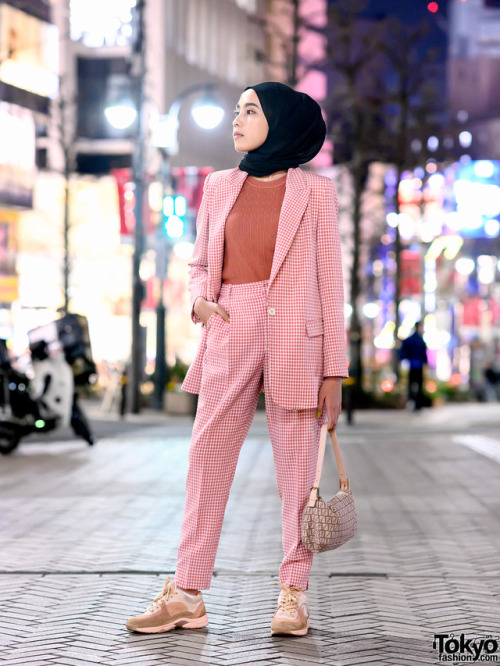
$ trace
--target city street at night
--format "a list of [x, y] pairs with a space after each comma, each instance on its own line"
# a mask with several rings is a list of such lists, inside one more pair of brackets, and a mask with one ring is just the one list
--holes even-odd
[[[0, 666], [248, 666], [393, 666], [500, 661], [500, 0], [0, 0], [0, 581]], [[327, 436], [324, 466], [318, 453], [318, 417], [335, 427], [338, 438]]]
[[[88, 410], [99, 438], [93, 448], [73, 437], [27, 440], [1, 462], [2, 552], [0, 570], [0, 663], [11, 666], [207, 664], [211, 666], [256, 663], [285, 665], [438, 664], [438, 644], [453, 646], [435, 635], [474, 638], [499, 637], [500, 551], [500, 411], [496, 404], [450, 405], [417, 413], [402, 411], [358, 411], [351, 427], [342, 414], [337, 433], [359, 514], [359, 529], [354, 539], [338, 550], [315, 555], [310, 581], [311, 630], [306, 637], [271, 636], [269, 626], [279, 591], [277, 573], [281, 557], [280, 507], [264, 411], [258, 410], [241, 454], [229, 501], [211, 588], [203, 593], [210, 622], [207, 628], [146, 635], [127, 632], [125, 619], [143, 611], [161, 590], [166, 575], [173, 575], [183, 507], [192, 417], [162, 416], [149, 411], [120, 422], [90, 406]], [[327, 449], [320, 493], [325, 499], [337, 491], [337, 473], [331, 449]]]

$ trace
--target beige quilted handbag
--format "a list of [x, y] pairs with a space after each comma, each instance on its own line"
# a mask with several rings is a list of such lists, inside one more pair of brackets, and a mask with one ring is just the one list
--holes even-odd
[[[348, 541], [355, 535], [358, 525], [358, 518], [353, 496], [349, 486], [349, 480], [345, 475], [343, 463], [335, 431], [328, 431], [327, 423], [323, 423], [321, 432], [319, 446], [316, 476], [310, 495], [308, 503], [304, 509], [302, 517], [302, 543], [309, 550], [315, 553], [336, 549]], [[330, 433], [340, 477], [340, 491], [329, 500], [325, 502], [319, 494], [319, 485], [324, 457], [327, 432]]]

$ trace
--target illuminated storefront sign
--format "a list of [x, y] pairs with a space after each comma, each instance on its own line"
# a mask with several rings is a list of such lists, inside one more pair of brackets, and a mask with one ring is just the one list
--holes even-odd
[[133, 34], [132, 24], [133, 20], [132, 10], [136, 5], [136, 0], [113, 0], [113, 2], [102, 2], [102, 0], [70, 0], [70, 11], [71, 39], [75, 41], [81, 40], [86, 47], [95, 48], [103, 46], [123, 46], [130, 42]]
[[402, 240], [407, 241], [417, 238], [430, 243], [437, 237], [451, 235], [467, 238], [497, 238], [500, 233], [500, 161], [477, 160], [466, 162], [457, 162], [444, 168], [443, 174], [436, 172], [424, 179], [420, 178], [420, 169], [403, 173], [403, 178], [398, 187], [399, 215], [394, 212], [394, 200], [395, 188], [391, 179], [394, 174], [390, 171], [386, 174], [385, 185], [387, 220], [389, 227], [398, 227]]
[[425, 256], [425, 258], [436, 260], [442, 253], [447, 260], [451, 260], [455, 258], [463, 245], [463, 239], [459, 236], [440, 236], [432, 242]]
[[6, 211], [0, 209], [0, 304], [9, 304], [18, 299], [18, 278], [16, 272], [17, 235], [18, 221], [18, 213], [14, 212]]
[[0, 80], [9, 85], [34, 93], [43, 97], [54, 98], [58, 95], [59, 45], [58, 28], [7, 4], [0, 4]]
[[422, 282], [421, 257], [419, 251], [403, 250], [401, 253], [401, 271], [400, 292], [400, 296], [403, 297], [418, 295], [422, 292]]
[[[180, 195], [185, 198], [188, 210], [186, 214], [187, 226], [185, 237], [194, 242], [196, 235], [196, 218], [203, 194], [203, 186], [206, 176], [212, 171], [212, 167], [173, 167], [171, 170], [172, 186], [176, 195]], [[120, 220], [120, 234], [123, 243], [132, 242], [135, 224], [134, 204], [135, 206], [134, 187], [131, 170], [129, 168], [110, 170], [116, 180], [118, 197], [118, 205]], [[146, 234], [155, 234], [163, 219], [162, 212], [164, 192], [164, 184], [157, 180], [149, 184], [148, 196], [144, 203], [143, 222]]]
[[492, 238], [497, 236], [500, 231], [500, 161], [480, 160], [464, 165], [457, 165], [456, 178], [453, 187], [454, 211], [447, 216], [447, 225], [450, 230], [457, 232], [463, 237], [478, 238]]
[[[440, 380], [452, 381], [453, 377], [466, 378], [474, 367], [469, 360], [475, 344], [485, 358], [497, 355], [495, 331], [500, 321], [500, 307], [498, 277], [500, 266], [498, 247], [500, 232], [500, 161], [463, 159], [459, 162], [434, 168], [432, 173], [420, 167], [402, 174], [402, 182], [397, 184], [393, 169], [385, 173], [386, 228], [380, 243], [372, 255], [373, 287], [366, 296], [371, 302], [380, 303], [380, 315], [371, 331], [379, 362], [386, 363], [390, 358], [377, 353], [392, 349], [394, 336], [395, 228], [399, 230], [401, 244], [399, 271], [400, 280], [399, 327], [397, 334], [400, 339], [409, 334], [415, 321], [424, 320], [424, 336], [429, 352], [429, 363]], [[396, 186], [399, 206], [395, 206]]]
[[424, 293], [424, 307], [426, 312], [430, 313], [436, 311], [436, 297], [437, 283], [436, 260], [432, 258], [426, 258], [424, 262], [424, 283], [423, 287]]
[[118, 205], [120, 224], [120, 235], [122, 242], [133, 242], [134, 229], [135, 225], [135, 216], [134, 209], [135, 203], [134, 186], [130, 169], [125, 168], [121, 169], [115, 169], [111, 170], [111, 175], [116, 179], [118, 199]]
[[33, 193], [35, 174], [35, 125], [31, 111], [0, 101], [0, 203], [6, 205], [21, 206], [31, 208], [33, 201]]

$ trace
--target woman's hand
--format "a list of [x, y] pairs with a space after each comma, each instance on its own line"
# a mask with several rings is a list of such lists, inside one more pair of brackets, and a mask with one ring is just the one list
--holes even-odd
[[324, 407], [326, 408], [328, 420], [328, 430], [330, 431], [336, 428], [339, 416], [341, 412], [342, 404], [342, 378], [336, 377], [325, 377], [318, 395], [318, 417], [322, 416]]
[[228, 322], [230, 322], [230, 317], [222, 307], [217, 303], [207, 301], [204, 297], [200, 297], [196, 299], [194, 307], [194, 311], [197, 316], [201, 319], [203, 324], [206, 326], [208, 319], [215, 313], [219, 314], [224, 319]]

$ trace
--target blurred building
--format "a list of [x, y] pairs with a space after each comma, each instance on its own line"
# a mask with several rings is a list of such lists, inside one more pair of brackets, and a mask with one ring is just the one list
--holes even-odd
[[475, 159], [500, 159], [500, 2], [496, 0], [452, 0], [450, 7], [449, 49], [448, 72], [449, 87], [448, 91], [450, 112], [454, 123], [464, 132], [470, 134], [469, 154]]
[[[394, 346], [394, 289], [396, 269], [394, 247], [395, 230], [398, 225], [402, 241], [401, 268], [400, 339], [409, 335], [415, 321], [422, 319], [432, 376], [439, 381], [470, 388], [481, 398], [484, 369], [500, 360], [500, 163], [487, 160], [472, 161], [466, 155], [462, 160], [452, 163], [429, 164], [405, 172], [398, 186], [394, 169], [389, 165], [379, 165], [374, 169], [366, 194], [366, 202], [372, 209], [384, 191], [386, 218], [372, 239], [371, 248], [364, 264], [365, 302], [362, 309], [365, 323], [365, 367], [382, 380], [390, 366], [391, 350]], [[394, 211], [394, 195], [397, 187], [400, 213]]]
[[[402, 183], [398, 183], [394, 167], [386, 163], [371, 163], [361, 205], [361, 243], [358, 249], [363, 289], [360, 307], [363, 329], [363, 346], [366, 388], [394, 387], [391, 359], [396, 337], [406, 338], [416, 320], [423, 319], [432, 377], [439, 381], [476, 390], [481, 383], [483, 368], [500, 360], [500, 177], [496, 145], [492, 133], [498, 122], [499, 88], [496, 71], [500, 56], [500, 3], [495, 1], [457, 0], [450, 3], [448, 67], [449, 85], [452, 121], [444, 124], [439, 136], [419, 136], [418, 149], [410, 136], [414, 168], [403, 173]], [[351, 215], [353, 194], [351, 177], [342, 162], [347, 161], [350, 146], [336, 145], [331, 175], [337, 184], [340, 205], [339, 222], [343, 246], [344, 270], [348, 284], [353, 248]], [[408, 7], [390, 0], [370, 3], [360, 15], [357, 27], [361, 33], [388, 14], [398, 14], [408, 22], [420, 22], [428, 13], [426, 5]], [[402, 245], [400, 261], [401, 279], [400, 328], [396, 332], [394, 307], [396, 270], [395, 238], [398, 226]], [[424, 45], [445, 46], [443, 2], [434, 3], [438, 21]], [[346, 323], [353, 309], [346, 297]], [[332, 74], [329, 85], [333, 91], [339, 82]], [[442, 108], [446, 110], [447, 98], [442, 96]], [[396, 197], [399, 201], [399, 215], [395, 210]]]
[[[133, 216], [131, 169], [135, 145], [135, 123], [119, 129], [108, 122], [104, 111], [114, 104], [133, 100], [131, 78], [137, 28], [136, 1], [58, 0], [49, 4], [38, 0], [0, 3], [0, 63], [10, 54], [8, 65], [0, 68], [1, 113], [12, 115], [10, 158], [0, 159], [0, 203], [25, 207], [18, 220], [18, 247], [9, 231], [13, 213], [11, 209], [3, 215], [4, 270], [17, 269], [19, 285], [7, 278], [1, 287], [14, 303], [4, 335], [14, 338], [15, 351], [20, 354], [26, 347], [28, 330], [55, 318], [63, 304], [64, 226], [69, 230], [69, 284], [70, 310], [88, 316], [95, 357], [115, 362], [128, 359], [131, 347], [131, 268]], [[208, 171], [236, 166], [242, 157], [233, 150], [232, 129], [233, 108], [245, 86], [265, 79], [265, 62], [257, 55], [268, 50], [263, 27], [251, 19], [267, 10], [265, 0], [146, 0], [145, 30], [146, 76], [144, 80], [145, 97], [146, 145], [143, 165], [147, 188], [144, 216], [146, 239], [140, 275], [145, 287], [141, 324], [147, 329], [148, 358], [155, 357], [155, 316], [159, 279], [164, 278], [164, 299], [168, 315], [168, 362], [173, 363], [176, 354], [189, 363], [197, 346], [198, 334], [190, 321], [187, 265], [192, 247], [194, 222], [201, 197], [201, 184]], [[190, 234], [171, 248], [167, 278], [159, 275], [155, 238], [163, 221], [163, 163], [152, 141], [158, 119], [179, 97], [182, 101], [179, 114], [178, 153], [171, 158], [173, 185], [189, 201]], [[201, 98], [201, 91], [185, 95], [187, 88], [203, 83], [214, 83], [213, 96], [226, 111], [222, 124], [215, 130], [202, 130], [191, 118], [192, 105]], [[17, 69], [14, 60], [21, 57], [20, 34], [33, 60], [35, 44], [43, 45], [43, 65], [37, 64], [30, 76], [26, 58]], [[38, 16], [21, 12], [28, 23], [19, 23], [17, 5], [38, 9]], [[69, 205], [65, 207], [65, 172], [69, 183]], [[18, 199], [9, 203], [6, 198], [18, 189]], [[1, 169], [11, 159], [13, 165], [8, 174]], [[8, 152], [2, 141], [2, 156]], [[39, 167], [35, 171], [35, 150]]]
[[[174, 100], [188, 88], [198, 83], [213, 83], [217, 86], [215, 94], [226, 110], [224, 121], [218, 128], [208, 133], [195, 123], [190, 113], [196, 94], [187, 97], [180, 110], [178, 140], [180, 153], [171, 160], [174, 166], [209, 165], [218, 170], [237, 163], [231, 132], [232, 111], [242, 89], [251, 82], [260, 79], [263, 69], [254, 56], [255, 50], [264, 48], [262, 30], [248, 19], [263, 8], [264, 0], [221, 0], [215, 3], [204, 0], [148, 0], [146, 4], [146, 24], [144, 44], [146, 49], [147, 71], [144, 83], [147, 100], [145, 114], [152, 125], [157, 115], [166, 113]], [[134, 19], [135, 0], [104, 3], [93, 0], [70, 0], [70, 40], [68, 44], [68, 65], [70, 76], [77, 84], [79, 99], [77, 110], [77, 160], [79, 173], [108, 173], [113, 168], [130, 166], [133, 149], [134, 125], [121, 129], [111, 126], [103, 113], [108, 105], [131, 99], [131, 48], [137, 37]]]
[[[6, 322], [5, 336], [13, 339], [15, 353], [22, 353], [27, 346], [27, 331], [57, 317], [64, 303], [65, 226], [68, 232], [69, 310], [87, 316], [96, 360], [127, 361], [131, 347], [131, 259], [133, 248], [134, 204], [131, 170], [136, 140], [136, 122], [110, 125], [104, 112], [114, 104], [134, 104], [131, 77], [134, 70], [133, 46], [137, 38], [136, 0], [60, 0], [0, 1], [1, 94], [1, 112], [12, 115], [12, 129], [5, 130], [0, 149], [11, 157], [0, 160], [0, 206], [5, 206], [0, 234], [4, 249], [2, 294], [13, 303], [1, 323]], [[189, 363], [197, 348], [199, 331], [190, 323], [187, 261], [191, 255], [195, 221], [203, 182], [207, 172], [237, 166], [242, 156], [233, 149], [232, 126], [234, 106], [245, 87], [267, 79], [290, 82], [295, 3], [283, 0], [146, 0], [145, 46], [147, 73], [144, 80], [146, 133], [144, 168], [147, 190], [144, 214], [145, 249], [140, 271], [144, 294], [141, 323], [147, 332], [147, 358], [152, 361], [156, 351], [156, 308], [161, 278], [167, 310], [168, 363], [173, 364], [176, 356]], [[171, 244], [167, 277], [158, 259], [157, 236], [163, 222], [164, 166], [160, 152], [153, 146], [158, 119], [179, 101], [178, 152], [170, 157], [174, 190], [187, 198], [189, 227], [185, 238]], [[326, 42], [316, 29], [326, 22], [326, 0], [301, 0], [298, 5], [302, 25], [297, 49], [296, 86], [321, 102], [327, 91], [326, 75], [310, 66], [323, 58]], [[213, 130], [200, 129], [190, 112], [203, 93], [194, 86], [214, 83], [213, 96], [226, 112], [221, 124]], [[311, 167], [327, 169], [331, 163], [331, 147], [328, 143]], [[27, 66], [36, 44], [41, 45], [41, 64]], [[3, 167], [10, 159], [13, 165], [8, 174]], [[30, 57], [22, 58], [21, 42]]]
[[178, 137], [180, 153], [172, 159], [173, 166], [210, 165], [216, 170], [237, 166], [242, 156], [235, 151], [232, 136], [233, 109], [245, 87], [265, 79], [265, 63], [257, 55], [266, 51], [265, 35], [261, 26], [254, 20], [256, 16], [262, 16], [266, 10], [267, 0], [221, 0], [217, 2], [207, 2], [203, 0], [166, 0], [164, 7], [165, 14], [164, 23], [165, 27], [158, 41], [164, 61], [163, 81], [164, 85], [163, 111], [167, 111], [173, 100], [188, 87], [201, 81], [217, 84], [214, 94], [227, 112], [219, 127], [208, 132], [197, 126], [190, 113], [192, 104], [197, 96], [189, 96], [180, 108]]
[[[269, 0], [267, 13], [265, 17], [265, 31], [267, 39], [267, 53], [260, 54], [262, 59], [267, 63], [267, 79], [282, 82], [308, 94], [320, 104], [325, 100], [328, 92], [328, 77], [322, 66], [327, 49], [327, 36], [323, 32], [327, 22], [327, 0]], [[311, 168], [317, 171], [331, 168], [333, 148], [331, 142], [327, 139], [319, 154], [304, 168]]]
[[48, 3], [42, 0], [34, 0], [28, 3], [20, 0], [0, 1], [0, 337], [11, 338], [14, 316], [12, 308], [19, 298], [19, 284], [17, 262], [21, 213], [33, 206], [37, 158], [43, 162], [43, 155], [36, 152], [36, 137], [46, 135], [49, 122], [50, 99], [58, 95], [58, 31], [52, 23]]

